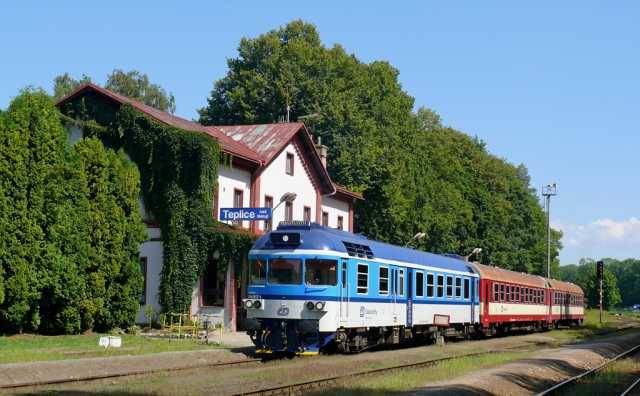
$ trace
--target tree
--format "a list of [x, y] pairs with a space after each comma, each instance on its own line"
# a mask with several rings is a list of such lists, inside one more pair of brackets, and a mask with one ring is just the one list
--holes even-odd
[[[488, 153], [482, 141], [443, 125], [437, 113], [424, 107], [413, 114], [414, 100], [402, 88], [398, 80], [399, 71], [386, 62], [375, 61], [365, 64], [338, 45], [328, 48], [323, 45], [314, 26], [300, 21], [293, 22], [254, 38], [241, 40], [236, 58], [228, 59], [228, 74], [216, 82], [205, 107], [199, 110], [200, 122], [207, 125], [275, 122], [283, 119], [289, 108], [291, 120], [304, 119], [311, 131], [330, 147], [329, 170], [333, 179], [363, 193], [365, 201], [357, 206], [355, 216], [359, 230], [371, 237], [402, 245], [417, 232], [427, 232], [428, 236], [417, 244], [420, 248], [436, 252], [465, 254], [478, 246], [483, 248], [481, 261], [520, 271], [546, 274], [546, 230], [544, 214], [530, 185], [525, 166], [516, 167]], [[553, 232], [553, 274], [557, 273], [560, 233]]]
[[175, 112], [175, 99], [172, 93], [168, 93], [159, 85], [151, 83], [147, 75], [135, 70], [127, 72], [119, 69], [115, 69], [108, 77], [105, 88], [109, 89], [120, 94], [139, 101], [157, 109], [171, 113]]
[[[596, 272], [596, 262], [592, 259], [581, 259], [577, 271], [576, 284], [584, 290], [589, 307], [598, 307], [599, 301], [599, 283]], [[603, 304], [605, 309], [609, 309], [620, 304], [621, 301], [620, 292], [615, 274], [610, 269], [605, 266], [603, 277]]]
[[[122, 95], [139, 101], [154, 108], [172, 113], [175, 112], [175, 99], [172, 93], [168, 93], [158, 84], [151, 83], [147, 75], [136, 70], [126, 72], [120, 69], [115, 69], [107, 77], [106, 88]], [[68, 94], [84, 83], [92, 82], [91, 78], [84, 74], [80, 80], [73, 79], [68, 73], [57, 76], [54, 80], [54, 98], [59, 99]]]
[[618, 260], [607, 258], [603, 259], [605, 267], [609, 269], [615, 276], [619, 287], [623, 306], [627, 307], [640, 304], [640, 260], [634, 259]]
[[59, 99], [75, 90], [79, 86], [83, 84], [91, 82], [91, 78], [83, 74], [81, 80], [75, 80], [67, 72], [54, 78], [54, 98]]

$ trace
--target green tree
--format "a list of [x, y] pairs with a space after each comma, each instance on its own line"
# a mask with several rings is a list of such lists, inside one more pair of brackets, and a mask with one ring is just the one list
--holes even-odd
[[[175, 112], [175, 99], [172, 93], [168, 93], [159, 85], [151, 82], [146, 74], [133, 70], [126, 72], [120, 69], [114, 69], [107, 77], [106, 88], [122, 95], [139, 101], [154, 108], [172, 113]], [[54, 78], [54, 98], [59, 99], [68, 94], [84, 83], [92, 82], [91, 78], [84, 74], [80, 80], [73, 79], [68, 73], [65, 73]]]
[[617, 283], [619, 287], [623, 306], [628, 307], [636, 304], [640, 304], [640, 260], [634, 259], [618, 260], [605, 258], [603, 259], [605, 267], [609, 269], [614, 274], [617, 279]]
[[168, 93], [158, 84], [151, 83], [147, 75], [136, 70], [126, 72], [120, 69], [115, 69], [108, 77], [105, 87], [120, 94], [137, 100], [150, 106], [163, 111], [167, 111], [171, 113], [175, 112], [175, 99], [172, 93]]
[[133, 323], [138, 309], [142, 286], [138, 254], [139, 245], [145, 240], [146, 231], [139, 213], [139, 198], [140, 185], [138, 171], [134, 164], [126, 158], [122, 152], [117, 153], [112, 150], [107, 150], [99, 140], [91, 138], [82, 140], [73, 147], [79, 156], [82, 169], [86, 175], [89, 206], [89, 224], [91, 231], [87, 236], [92, 248], [86, 265], [83, 269], [89, 297], [86, 309], [86, 327], [92, 327], [98, 330], [106, 330], [116, 327], [125, 327]]
[[[363, 63], [338, 45], [328, 48], [323, 45], [314, 26], [299, 20], [254, 38], [241, 40], [236, 58], [228, 59], [228, 74], [216, 82], [205, 107], [199, 110], [200, 122], [208, 125], [281, 121], [289, 109], [291, 120], [304, 120], [314, 134], [330, 147], [329, 170], [334, 180], [364, 194], [365, 201], [356, 207], [356, 225], [369, 236], [402, 245], [420, 230], [429, 235], [416, 246], [436, 252], [466, 254], [477, 246], [484, 248], [480, 260], [520, 271], [546, 274], [546, 231], [544, 214], [529, 183], [529, 177], [524, 166], [516, 167], [488, 153], [483, 142], [442, 124], [439, 115], [425, 107], [413, 113], [414, 99], [403, 91], [398, 79], [399, 72], [386, 62]], [[552, 274], [557, 274], [560, 233], [553, 231]]]
[[91, 82], [91, 78], [84, 74], [80, 80], [76, 80], [69, 75], [69, 73], [65, 73], [54, 78], [54, 98], [59, 99], [75, 90], [79, 86], [83, 84]]
[[577, 282], [578, 272], [578, 266], [575, 264], [571, 264], [569, 265], [564, 265], [559, 267], [560, 275], [560, 280], [567, 282], [575, 283]]

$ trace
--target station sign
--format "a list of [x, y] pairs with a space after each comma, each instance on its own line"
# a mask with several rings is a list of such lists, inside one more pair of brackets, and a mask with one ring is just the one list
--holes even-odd
[[272, 217], [272, 208], [221, 208], [220, 210], [219, 219], [222, 221], [259, 221], [270, 220]]

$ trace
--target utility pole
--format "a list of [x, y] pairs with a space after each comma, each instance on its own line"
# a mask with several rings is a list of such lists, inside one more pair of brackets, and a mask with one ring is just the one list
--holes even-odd
[[547, 218], [547, 278], [551, 278], [550, 273], [551, 251], [551, 239], [550, 216], [550, 208], [551, 196], [556, 196], [557, 194], [556, 188], [557, 186], [555, 182], [542, 187], [542, 195], [546, 198], [545, 203]]

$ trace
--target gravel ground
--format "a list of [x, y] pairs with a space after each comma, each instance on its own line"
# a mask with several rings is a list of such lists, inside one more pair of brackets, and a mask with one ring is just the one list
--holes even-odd
[[[192, 369], [175, 372], [169, 372], [130, 377], [34, 388], [26, 390], [32, 393], [47, 391], [69, 392], [155, 394], [229, 394], [338, 375], [370, 369], [410, 363], [457, 354], [465, 354], [474, 352], [499, 350], [518, 347], [532, 349], [548, 346], [557, 345], [557, 339], [544, 334], [531, 334], [478, 341], [469, 341], [449, 343], [444, 347], [428, 346], [380, 351], [351, 355], [340, 355], [311, 357], [268, 361], [257, 367], [227, 367], [223, 369], [209, 368]], [[230, 356], [222, 353], [216, 357]]]
[[537, 393], [565, 379], [601, 364], [606, 360], [640, 343], [640, 332], [635, 331], [631, 333], [606, 336], [601, 339], [589, 341], [573, 345], [552, 349], [543, 349], [530, 358], [490, 369], [477, 371], [463, 377], [436, 383], [431, 383], [411, 394], [416, 395], [450, 395], [454, 394], [469, 395], [525, 395]]

